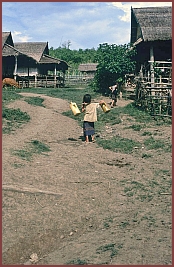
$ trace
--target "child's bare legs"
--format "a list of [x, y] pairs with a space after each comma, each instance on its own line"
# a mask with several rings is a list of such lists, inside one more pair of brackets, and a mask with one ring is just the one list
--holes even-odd
[[[95, 142], [94, 135], [91, 135], [91, 141], [94, 142]], [[89, 142], [89, 136], [86, 136], [85, 141], [86, 143]]]
[[115, 100], [112, 100], [111, 107], [117, 106], [116, 105], [117, 100], [113, 99]]
[[95, 136], [93, 135], [91, 136], [92, 142], [95, 142]]
[[86, 138], [85, 142], [89, 142], [89, 137], [87, 135], [86, 137], [85, 140]]

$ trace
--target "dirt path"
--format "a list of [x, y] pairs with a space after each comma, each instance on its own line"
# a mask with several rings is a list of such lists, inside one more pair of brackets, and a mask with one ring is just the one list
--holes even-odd
[[[32, 264], [66, 264], [70, 262], [76, 264], [171, 264], [171, 193], [160, 195], [155, 191], [148, 194], [153, 195], [153, 200], [142, 200], [143, 193], [132, 197], [126, 194], [126, 189], [132, 181], [141, 184], [145, 182], [150, 184], [154, 179], [155, 171], [164, 169], [166, 172], [162, 179], [169, 179], [171, 170], [171, 153], [159, 153], [158, 157], [154, 156], [149, 159], [143, 159], [141, 150], [130, 155], [118, 153], [103, 149], [95, 143], [86, 145], [81, 139], [82, 129], [75, 120], [61, 115], [70, 108], [67, 101], [42, 95], [22, 93], [23, 96], [39, 96], [45, 99], [44, 103], [45, 107], [34, 107], [21, 100], [13, 102], [9, 107], [18, 108], [27, 112], [31, 118], [30, 122], [10, 135], [3, 135], [3, 258], [3, 264], [31, 264], [30, 257], [34, 252], [36, 257]], [[50, 147], [50, 152], [36, 156], [30, 161], [23, 160], [12, 154], [13, 150], [24, 149], [32, 140], [38, 140]], [[121, 127], [106, 128], [106, 132], [102, 133], [104, 137], [108, 134], [115, 133], [130, 136], [130, 130], [124, 128], [127, 123], [126, 118]], [[171, 138], [171, 130], [170, 127], [158, 129], [165, 138]], [[11, 188], [27, 188], [30, 192], [23, 191], [7, 190], [8, 185]], [[31, 193], [33, 190], [51, 191], [56, 194]], [[118, 105], [124, 105], [125, 101], [120, 100]], [[136, 132], [132, 134], [136, 140]]]

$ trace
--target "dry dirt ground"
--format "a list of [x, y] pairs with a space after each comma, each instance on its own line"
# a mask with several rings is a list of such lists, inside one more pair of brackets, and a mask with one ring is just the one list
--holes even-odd
[[[75, 120], [62, 115], [63, 111], [69, 110], [69, 105], [67, 101], [42, 95], [45, 107], [32, 106], [21, 99], [11, 103], [9, 107], [18, 108], [30, 114], [31, 120], [13, 133], [3, 135], [3, 216], [3, 264], [30, 265], [28, 264], [43, 265], [80, 264], [147, 265], [171, 265], [171, 241], [172, 237], [171, 214], [171, 153], [160, 150], [148, 150], [144, 147], [137, 149], [131, 154], [118, 153], [103, 149], [95, 143], [85, 144], [81, 139], [82, 129]], [[106, 125], [105, 131], [101, 132], [99, 138], [105, 138], [115, 134], [143, 142], [137, 132], [124, 127], [131, 123], [127, 116], [122, 116], [122, 123], [110, 127]], [[31, 161], [26, 161], [13, 154], [14, 150], [24, 149], [31, 140], [38, 140], [50, 147], [50, 152], [34, 155]], [[171, 126], [152, 127], [146, 130], [153, 132], [156, 137], [171, 141]], [[127, 100], [118, 100], [118, 106], [127, 104]], [[23, 96], [37, 96], [39, 95], [23, 93]], [[151, 157], [142, 157], [143, 153], [149, 153]]]

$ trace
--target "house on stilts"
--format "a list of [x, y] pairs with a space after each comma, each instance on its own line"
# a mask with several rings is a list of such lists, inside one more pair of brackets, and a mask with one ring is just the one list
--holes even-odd
[[3, 32], [2, 35], [2, 78], [10, 77], [15, 79], [19, 83], [21, 87], [57, 87], [64, 86], [65, 82], [65, 73], [68, 69], [68, 65], [65, 61], [49, 56], [48, 42], [22, 42], [14, 43], [12, 37], [11, 32]]
[[167, 114], [171, 113], [172, 82], [172, 7], [158, 7], [136, 8], [131, 8], [131, 38], [130, 42], [132, 47], [136, 49], [136, 53], [135, 57], [136, 65], [135, 75], [138, 80], [138, 85], [136, 88], [136, 100], [146, 107], [147, 109], [151, 108], [154, 114], [162, 114], [162, 112]]

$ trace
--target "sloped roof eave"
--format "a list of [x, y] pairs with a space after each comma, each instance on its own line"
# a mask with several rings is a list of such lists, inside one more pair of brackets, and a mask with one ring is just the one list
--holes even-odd
[[[6, 43], [5, 43], [3, 48], [2, 51], [2, 57], [17, 56], [18, 56], [20, 55], [28, 58], [32, 58], [27, 55], [21, 52], [15, 48], [10, 45]], [[8, 54], [3, 53], [3, 51], [6, 47], [8, 51], [9, 48], [9, 52], [6, 53]], [[33, 57], [32, 59], [34, 60]], [[10, 52], [11, 50], [11, 54]]]
[[131, 8], [132, 13], [131, 14], [134, 18], [141, 31], [142, 37], [145, 42], [149, 41], [164, 40], [172, 40], [172, 7], [149, 7], [145, 8]]
[[48, 42], [18, 42], [19, 43], [14, 43], [14, 47], [15, 47], [21, 51], [23, 53], [27, 55], [32, 58], [39, 63], [39, 62], [41, 59], [44, 53], [44, 51], [48, 49]]

